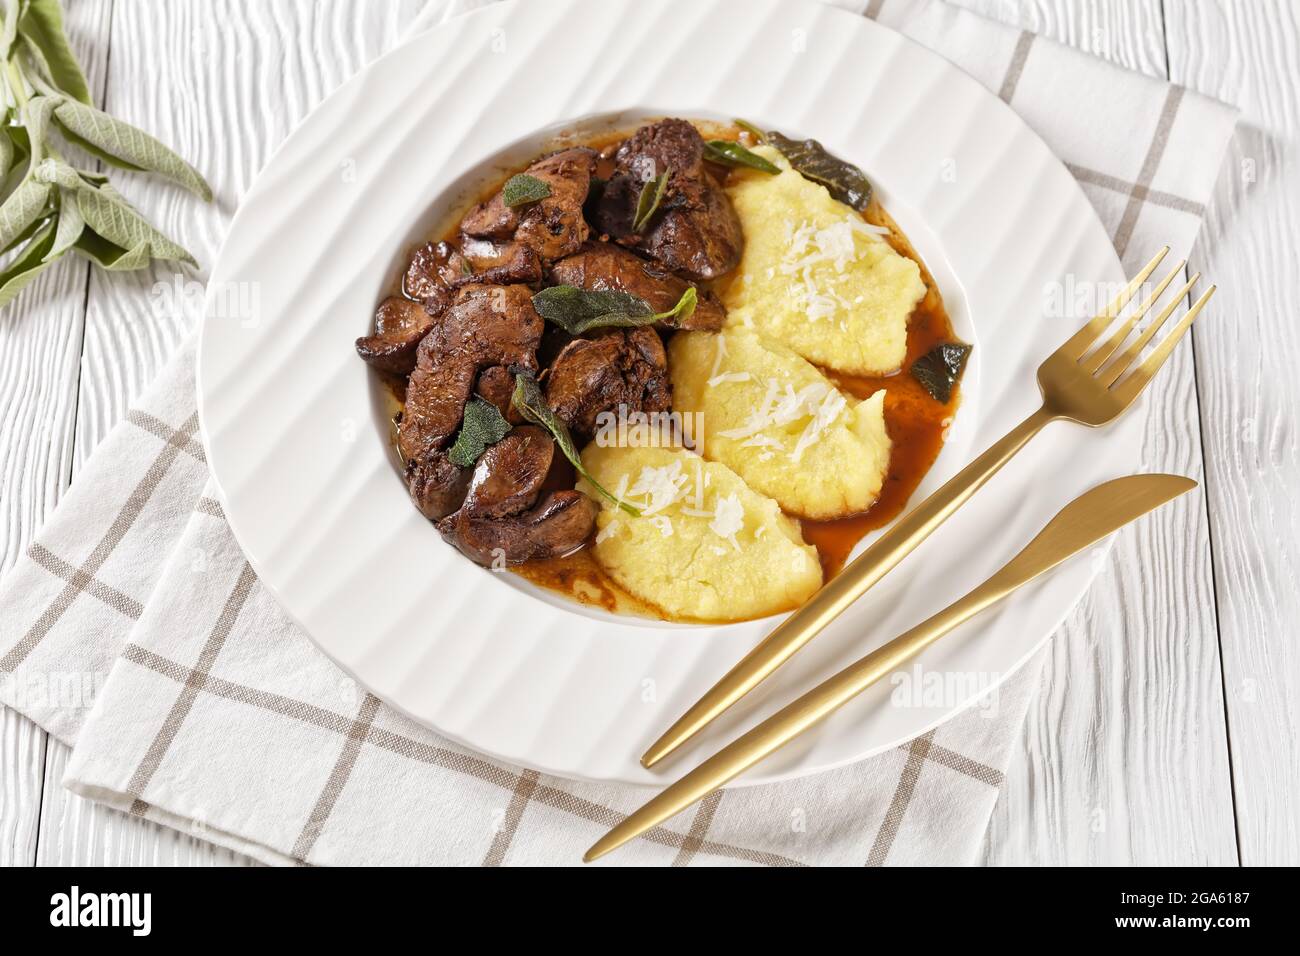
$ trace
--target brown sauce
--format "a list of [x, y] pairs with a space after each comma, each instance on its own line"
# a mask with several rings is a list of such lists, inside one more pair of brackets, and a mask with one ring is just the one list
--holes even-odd
[[[881, 389], [885, 389], [884, 418], [892, 444], [889, 466], [877, 501], [865, 512], [828, 521], [799, 519], [804, 539], [817, 548], [826, 579], [841, 571], [852, 551], [864, 537], [898, 518], [937, 457], [961, 399], [959, 386], [946, 406], [935, 401], [907, 371], [914, 361], [941, 343], [956, 341], [940, 292], [920, 256], [887, 212], [874, 199], [862, 217], [868, 222], [891, 230], [886, 239], [897, 252], [917, 262], [928, 291], [909, 319], [906, 356], [901, 371], [886, 377], [849, 376], [827, 369], [821, 369], [841, 390], [861, 400]], [[527, 562], [510, 570], [528, 582], [583, 604], [611, 612], [660, 619], [683, 620], [624, 590], [596, 561], [591, 546], [565, 556]], [[573, 487], [576, 476], [570, 464], [559, 455], [542, 491]], [[393, 416], [401, 412], [405, 383], [394, 377], [384, 376]], [[622, 141], [630, 133], [621, 130], [581, 141], [598, 151]], [[706, 138], [738, 139], [741, 132], [735, 127], [699, 123]], [[478, 198], [490, 198], [514, 172], [499, 176]], [[606, 179], [614, 167], [611, 160], [602, 157], [595, 174]], [[433, 239], [452, 242], [457, 235], [458, 215], [447, 232]]]

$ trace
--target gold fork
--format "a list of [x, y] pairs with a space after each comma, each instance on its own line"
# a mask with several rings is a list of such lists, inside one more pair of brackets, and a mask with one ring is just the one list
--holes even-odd
[[1104, 342], [1102, 337], [1168, 253], [1167, 245], [1138, 273], [1103, 312], [1092, 319], [1041, 364], [1037, 376], [1043, 399], [1041, 407], [885, 532], [877, 541], [760, 642], [660, 737], [640, 759], [649, 768], [679, 747], [783, 664], [914, 549], [967, 500], [1047, 424], [1060, 418], [1093, 427], [1108, 424], [1125, 411], [1145, 388], [1215, 291], [1214, 285], [1207, 289], [1148, 356], [1133, 368], [1139, 356], [1201, 277], [1197, 272], [1166, 307], [1129, 343], [1141, 318], [1151, 311], [1186, 263], [1181, 261]]
[[953, 629], [1071, 557], [1139, 517], [1197, 486], [1194, 481], [1180, 476], [1148, 474], [1115, 479], [1089, 490], [1062, 509], [1030, 543], [988, 580], [951, 605], [840, 671], [731, 743], [621, 821], [587, 851], [583, 861], [591, 862], [680, 812], [820, 722], [870, 686], [897, 669]]

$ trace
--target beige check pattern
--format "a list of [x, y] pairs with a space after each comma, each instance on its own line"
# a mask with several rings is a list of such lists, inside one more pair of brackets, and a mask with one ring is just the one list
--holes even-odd
[[[644, 789], [566, 781], [482, 758], [409, 721], [361, 689], [314, 648], [261, 587], [234, 540], [208, 479], [195, 411], [192, 341], [92, 456], [59, 509], [0, 588], [0, 701], [23, 712], [75, 748], [64, 783], [76, 792], [127, 812], [203, 836], [271, 864], [575, 864], [588, 844], [645, 800]], [[611, 857], [608, 864], [798, 866], [969, 863], [977, 851], [1039, 671], [1035, 661], [1000, 687], [995, 706], [976, 707], [896, 750], [841, 769], [788, 783], [720, 792]], [[932, 1], [873, 0], [846, 5], [901, 30], [956, 61], [1023, 114], [1066, 161], [1095, 203], [1120, 252], [1142, 258], [1157, 241], [1191, 246], [1234, 119], [1225, 107]], [[475, 4], [434, 4], [423, 22]], [[1090, 126], [1092, 112], [1105, 111], [1107, 124]]]

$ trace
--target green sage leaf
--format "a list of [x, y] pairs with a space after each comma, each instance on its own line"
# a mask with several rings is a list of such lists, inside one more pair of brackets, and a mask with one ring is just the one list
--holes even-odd
[[7, 59], [12, 50], [13, 44], [17, 36], [20, 17], [22, 10], [22, 4], [16, 0], [8, 0], [4, 4], [4, 12], [3, 33], [0, 37], [0, 57]]
[[110, 187], [106, 185], [97, 189], [83, 189], [76, 193], [79, 211], [89, 226], [99, 235], [125, 250], [133, 250], [142, 245], [147, 246], [152, 259], [173, 260], [198, 265], [192, 255], [150, 224]]
[[666, 169], [660, 175], [644, 183], [638, 198], [637, 206], [632, 225], [633, 231], [639, 233], [645, 228], [660, 206], [666, 190], [670, 170]]
[[780, 173], [780, 168], [768, 160], [754, 153], [738, 142], [722, 140], [712, 140], [705, 143], [704, 156], [707, 160], [729, 166], [750, 168], [774, 175]]
[[963, 343], [944, 343], [935, 347], [912, 364], [909, 372], [936, 401], [946, 404], [951, 400], [953, 390], [960, 378], [973, 346]]
[[824, 149], [820, 143], [812, 139], [800, 141], [792, 140], [775, 130], [768, 133], [768, 141], [790, 161], [791, 166], [808, 179], [825, 186], [833, 198], [863, 212], [871, 202], [872, 184], [858, 167], [836, 157]]
[[52, 113], [62, 98], [53, 98], [38, 94], [29, 100], [23, 110], [23, 121], [31, 147], [31, 159], [34, 166], [46, 156], [48, 130]]
[[118, 246], [94, 232], [91, 228], [86, 228], [73, 246], [73, 250], [107, 271], [132, 271], [146, 267], [151, 259], [149, 243], [142, 243], [128, 250]]
[[46, 213], [34, 221], [16, 237], [0, 250], [0, 254], [6, 254], [21, 246], [37, 232], [47, 225], [52, 214]]
[[586, 290], [570, 285], [560, 285], [544, 289], [532, 296], [532, 304], [539, 315], [573, 335], [580, 335], [595, 328], [612, 327], [637, 327], [661, 322], [673, 327], [690, 318], [697, 304], [698, 296], [694, 286], [688, 287], [673, 308], [657, 314], [645, 300], [626, 292], [611, 290]]
[[199, 173], [179, 156], [153, 137], [132, 126], [81, 102], [65, 99], [54, 110], [55, 119], [69, 139], [112, 164], [128, 169], [152, 171], [194, 192], [206, 201], [212, 198], [211, 188]]
[[28, 178], [21, 183], [0, 206], [0, 248], [7, 248], [44, 213], [47, 207], [52, 188], [49, 184]]
[[733, 119], [733, 125], [750, 134], [754, 139], [757, 144], [762, 145], [767, 142], [767, 135], [757, 125], [743, 119]]
[[501, 440], [512, 429], [510, 424], [495, 405], [478, 396], [473, 396], [465, 406], [460, 432], [448, 452], [448, 458], [454, 464], [463, 468], [473, 467], [487, 447]]
[[39, 162], [32, 171], [32, 176], [39, 181], [56, 185], [66, 189], [75, 190], [83, 188], [91, 188], [80, 172], [63, 160], [53, 157], [46, 157]]
[[38, 53], [50, 79], [60, 90], [88, 106], [93, 102], [84, 73], [70, 47], [64, 28], [62, 12], [59, 0], [28, 0], [25, 11], [17, 25], [17, 31]]
[[13, 141], [5, 130], [0, 130], [0, 183], [2, 183], [14, 166], [17, 155], [17, 151]]
[[521, 173], [513, 176], [506, 182], [502, 190], [503, 202], [508, 207], [513, 207], [538, 201], [551, 196], [551, 189], [548, 183], [530, 175]]
[[47, 268], [53, 264], [53, 260], [47, 260], [46, 256], [53, 240], [55, 226], [52, 216], [32, 237], [28, 244], [0, 275], [0, 308], [8, 304], [29, 284], [33, 281]]
[[557, 445], [579, 474], [601, 494], [621, 509], [634, 516], [640, 516], [639, 510], [616, 498], [611, 494], [592, 477], [583, 464], [568, 429], [546, 402], [536, 378], [531, 373], [521, 372], [516, 374], [512, 403], [525, 419], [545, 429], [551, 434]]
[[52, 246], [45, 256], [45, 261], [51, 261], [61, 256], [74, 246], [85, 230], [86, 224], [78, 208], [75, 191], [60, 188], [59, 211], [58, 223]]

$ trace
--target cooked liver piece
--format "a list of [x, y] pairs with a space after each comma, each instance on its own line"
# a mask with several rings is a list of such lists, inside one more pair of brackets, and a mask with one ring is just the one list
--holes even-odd
[[[654, 257], [670, 269], [696, 280], [714, 279], [736, 267], [743, 249], [743, 237], [738, 219], [723, 189], [707, 170], [703, 160], [704, 141], [693, 125], [681, 119], [667, 119], [640, 128], [615, 153], [616, 172], [606, 185], [594, 212], [597, 228], [623, 244], [633, 246]], [[642, 185], [667, 170], [670, 174], [664, 199], [648, 226], [639, 234], [630, 228]]]
[[597, 505], [579, 491], [552, 491], [538, 506], [517, 515], [494, 519], [477, 518], [460, 511], [438, 524], [446, 539], [470, 559], [483, 566], [494, 567], [522, 564], [526, 561], [560, 556], [576, 550], [586, 542], [595, 526]]
[[374, 334], [356, 339], [357, 353], [369, 364], [384, 371], [401, 375], [408, 375], [415, 366], [418, 346], [434, 324], [434, 317], [423, 304], [394, 295], [383, 301], [376, 312]]
[[419, 300], [425, 300], [431, 297], [450, 300], [449, 291], [454, 280], [466, 274], [468, 266], [460, 252], [446, 242], [426, 242], [413, 251], [402, 281], [403, 291], [408, 297]]
[[[577, 253], [555, 263], [550, 273], [553, 284], [574, 286], [587, 290], [622, 291], [643, 298], [655, 312], [665, 312], [675, 307], [682, 295], [691, 284], [654, 262], [649, 261], [626, 249], [608, 242], [589, 242]], [[700, 292], [695, 311], [691, 317], [675, 327], [692, 330], [718, 330], [725, 323], [725, 312], [721, 304], [711, 292]]]
[[450, 282], [453, 288], [476, 283], [506, 285], [520, 283], [529, 284], [539, 282], [542, 276], [542, 263], [534, 249], [515, 240], [500, 242], [466, 236], [461, 236], [461, 254], [468, 269]]
[[439, 518], [460, 506], [454, 492], [463, 490], [442, 453], [460, 427], [466, 403], [482, 370], [495, 365], [536, 371], [535, 351], [544, 325], [532, 306], [526, 286], [470, 286], [461, 288], [452, 306], [443, 312], [418, 347], [416, 366], [408, 382], [406, 402], [398, 433], [398, 448], [407, 463], [407, 480], [413, 497], [425, 516]]
[[491, 366], [480, 372], [475, 389], [475, 393], [496, 407], [507, 420], [517, 424], [522, 420], [513, 407], [512, 400], [515, 383], [514, 373], [504, 366]]
[[574, 147], [546, 156], [529, 166], [525, 173], [546, 183], [551, 191], [549, 196], [538, 201], [512, 207], [506, 206], [501, 192], [472, 209], [461, 221], [461, 232], [470, 237], [500, 241], [512, 240], [533, 250], [546, 263], [578, 250], [590, 232], [582, 213], [597, 155], [590, 148]]
[[591, 437], [596, 432], [598, 414], [626, 405], [626, 411], [667, 411], [672, 403], [665, 350], [658, 335], [652, 328], [612, 329], [570, 342], [558, 355], [546, 374], [546, 401], [579, 439]]
[[431, 347], [444, 356], [461, 355], [472, 359], [480, 369], [492, 365], [502, 365], [536, 371], [535, 353], [543, 328], [543, 321], [533, 308], [530, 289], [521, 285], [470, 285], [458, 290], [454, 303], [441, 317], [429, 334], [432, 341]]
[[441, 533], [470, 559], [485, 566], [518, 564], [528, 560], [562, 555], [580, 547], [593, 531], [597, 506], [579, 492], [569, 490], [552, 492], [538, 505], [534, 506], [548, 472], [554, 453], [554, 443], [542, 428], [521, 425], [486, 451], [476, 464], [462, 507], [454, 514], [437, 523]]
[[408, 461], [405, 476], [412, 499], [421, 513], [431, 520], [440, 519], [455, 511], [460, 507], [469, 486], [472, 474], [471, 470], [458, 467], [447, 458], [445, 450], [435, 450], [422, 459]]
[[462, 509], [477, 518], [491, 519], [518, 514], [535, 503], [552, 463], [555, 446], [549, 434], [539, 427], [524, 424], [514, 429], [500, 441], [486, 450], [476, 464]]

